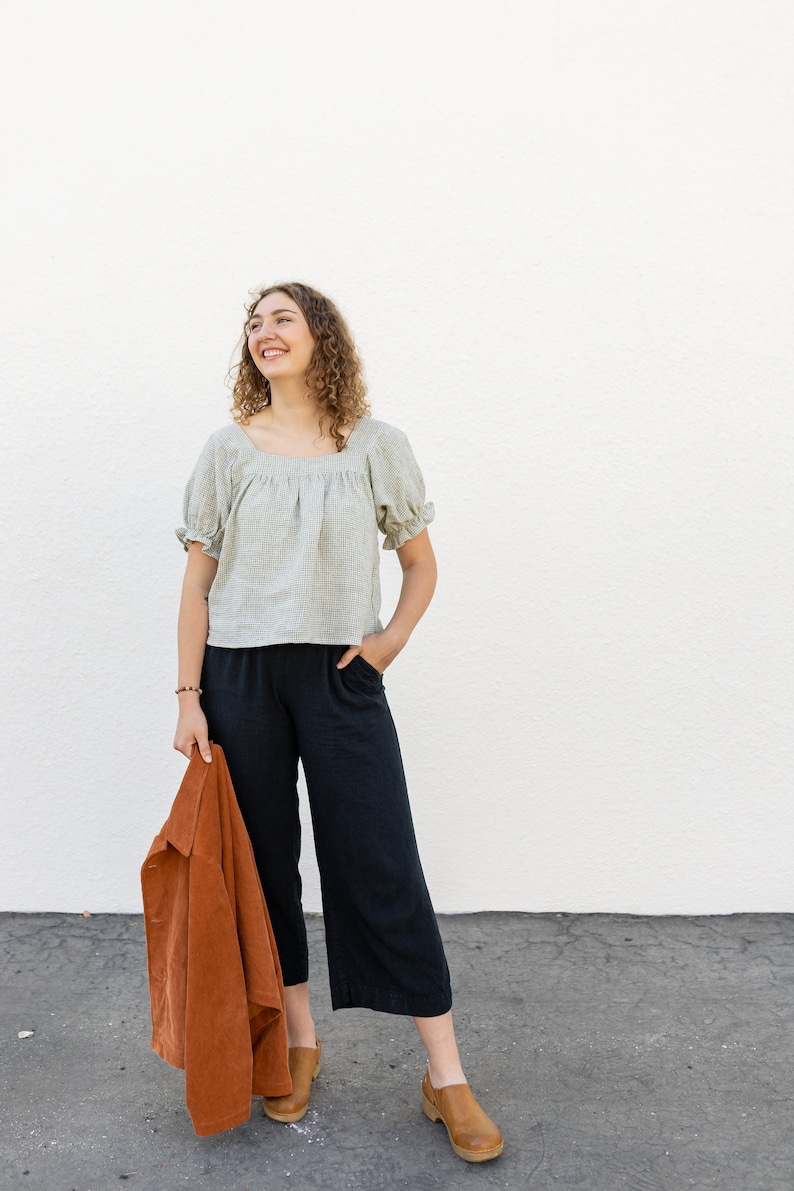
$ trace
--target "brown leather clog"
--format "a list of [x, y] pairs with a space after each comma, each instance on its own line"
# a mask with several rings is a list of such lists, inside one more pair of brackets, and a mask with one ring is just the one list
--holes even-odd
[[453, 1151], [461, 1158], [469, 1162], [482, 1162], [498, 1157], [503, 1151], [504, 1143], [502, 1133], [479, 1105], [468, 1084], [454, 1084], [438, 1089], [433, 1088], [430, 1081], [429, 1072], [425, 1072], [422, 1084], [423, 1101], [422, 1106], [425, 1115], [433, 1122], [441, 1121], [445, 1124]]
[[322, 1043], [318, 1040], [315, 1048], [300, 1047], [290, 1048], [288, 1053], [289, 1069], [293, 1085], [292, 1093], [288, 1096], [263, 1098], [263, 1106], [265, 1115], [278, 1122], [291, 1123], [300, 1120], [307, 1113], [312, 1083], [320, 1073], [321, 1063]]

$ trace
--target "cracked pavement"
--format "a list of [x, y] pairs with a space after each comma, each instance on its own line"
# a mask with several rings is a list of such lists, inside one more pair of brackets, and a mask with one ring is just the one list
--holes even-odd
[[182, 1075], [150, 1051], [144, 928], [139, 915], [2, 914], [2, 1139], [0, 1143], [0, 1187], [5, 1191], [103, 1191], [121, 1186], [148, 1191], [274, 1191], [484, 1188], [676, 1191], [713, 1188], [725, 1191], [790, 1191], [794, 1183], [794, 914], [740, 914], [717, 917], [488, 913], [439, 917], [453, 979], [454, 1011], [465, 1069], [478, 1097], [506, 1134], [505, 1154], [491, 1163], [467, 1165], [452, 1154], [443, 1126], [431, 1124], [420, 1111], [421, 1050], [411, 1020], [358, 1010], [330, 1011], [321, 917], [308, 916], [315, 1017], [324, 1046], [323, 1066], [306, 1118], [291, 1126], [268, 1121], [255, 1100], [249, 1122], [214, 1138], [195, 1138], [184, 1107]]

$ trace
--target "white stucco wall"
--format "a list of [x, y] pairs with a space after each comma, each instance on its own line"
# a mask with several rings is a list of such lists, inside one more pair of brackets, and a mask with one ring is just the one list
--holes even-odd
[[[249, 286], [287, 277], [324, 287], [348, 315], [366, 362], [375, 415], [408, 431], [439, 513], [433, 532], [442, 574], [437, 599], [386, 682], [401, 735], [426, 871], [437, 908], [661, 912], [792, 910], [791, 555], [793, 7], [785, 0], [585, 0], [405, 1], [392, 7], [359, 0], [252, 4], [234, 0], [31, 0], [4, 6], [1, 86], [12, 116], [4, 122], [3, 443], [4, 615], [1, 910], [138, 910], [138, 867], [169, 806], [185, 764], [170, 748], [176, 706], [174, 627], [183, 556], [174, 537], [183, 485], [204, 438], [228, 416], [224, 379]], [[315, 872], [306, 857], [307, 909], [320, 908]], [[395, 558], [386, 555], [387, 590], [396, 591]]]

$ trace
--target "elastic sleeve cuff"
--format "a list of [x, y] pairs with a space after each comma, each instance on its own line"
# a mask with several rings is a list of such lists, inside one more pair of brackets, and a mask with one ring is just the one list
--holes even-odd
[[399, 548], [408, 541], [416, 537], [434, 519], [435, 513], [433, 504], [429, 503], [410, 521], [394, 527], [387, 534], [383, 543], [383, 550], [394, 550]]
[[175, 530], [176, 535], [186, 551], [191, 543], [196, 541], [202, 543], [203, 553], [217, 560], [220, 558], [221, 545], [222, 539], [215, 538], [205, 535], [180, 527]]

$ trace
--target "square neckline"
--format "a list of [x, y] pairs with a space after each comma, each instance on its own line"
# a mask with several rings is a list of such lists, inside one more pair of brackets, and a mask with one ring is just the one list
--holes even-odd
[[[238, 421], [234, 421], [232, 425], [239, 431], [252, 451], [259, 455], [275, 459], [307, 460], [331, 458], [337, 457], [345, 452], [338, 451], [312, 455], [297, 455], [263, 451], [257, 448]], [[357, 431], [362, 419], [359, 418], [356, 422], [346, 439], [345, 450]]]

